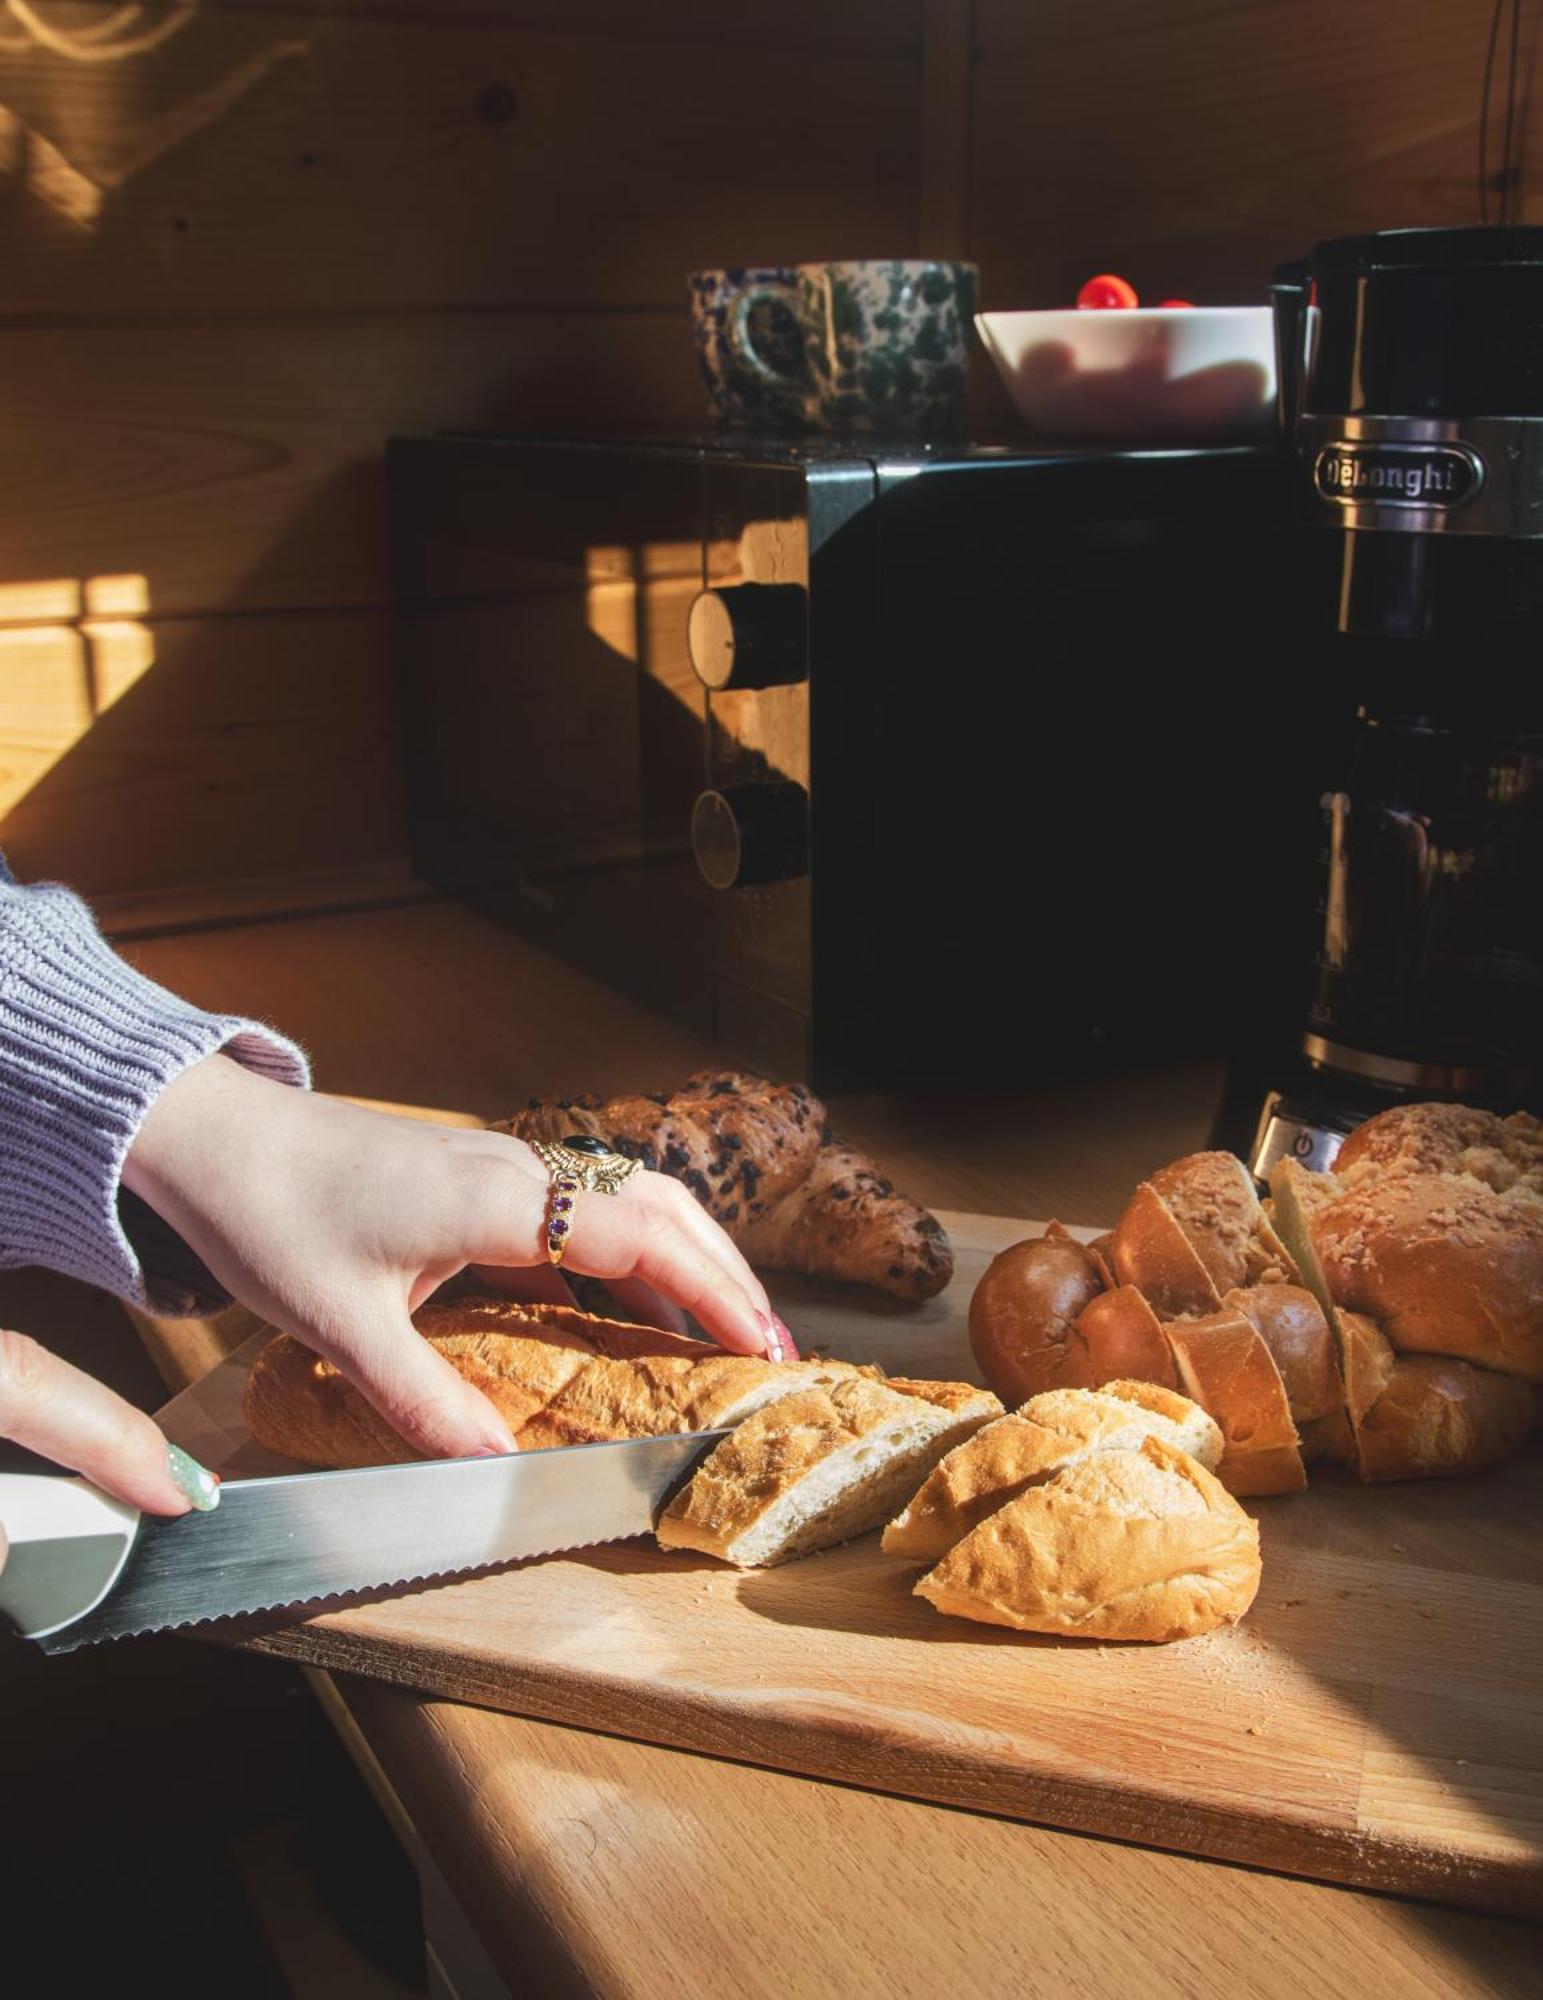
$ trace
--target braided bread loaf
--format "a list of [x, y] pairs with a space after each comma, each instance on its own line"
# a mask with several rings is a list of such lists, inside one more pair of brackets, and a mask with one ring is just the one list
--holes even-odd
[[831, 1133], [823, 1104], [802, 1085], [779, 1085], [743, 1072], [698, 1072], [673, 1093], [536, 1102], [494, 1127], [527, 1140], [554, 1140], [577, 1130], [600, 1138], [615, 1150], [682, 1181], [757, 1267], [870, 1285], [904, 1299], [928, 1299], [947, 1287], [954, 1263], [946, 1234], [933, 1215], [900, 1195], [867, 1158]]
[[971, 1343], [988, 1381], [1010, 1402], [1053, 1386], [1089, 1388], [1132, 1375], [1184, 1390], [1218, 1420], [1227, 1442], [1217, 1476], [1239, 1495], [1298, 1491], [1314, 1457], [1340, 1458], [1369, 1480], [1438, 1476], [1482, 1468], [1517, 1448], [1535, 1409], [1527, 1379], [1543, 1376], [1543, 1130], [1536, 1121], [1447, 1106], [1410, 1106], [1369, 1121], [1348, 1141], [1335, 1174], [1313, 1175], [1285, 1161], [1273, 1176], [1270, 1210], [1261, 1205], [1244, 1165], [1226, 1153], [1190, 1154], [1144, 1181], [1101, 1246], [1083, 1250], [1058, 1230], [1003, 1251], [983, 1277], [970, 1306]]

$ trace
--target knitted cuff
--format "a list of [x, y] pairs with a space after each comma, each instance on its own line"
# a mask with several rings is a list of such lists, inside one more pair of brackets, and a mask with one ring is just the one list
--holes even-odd
[[198, 1010], [134, 970], [109, 947], [82, 901], [57, 884], [20, 888], [0, 883], [0, 1267], [44, 1265], [111, 1291], [148, 1310], [174, 1314], [213, 1310], [228, 1299], [199, 1260], [163, 1221], [119, 1185], [124, 1159], [150, 1105], [173, 1078], [210, 1053], [221, 1052], [259, 1073], [303, 1088], [310, 1081], [307, 1060], [296, 1045], [258, 1021]]

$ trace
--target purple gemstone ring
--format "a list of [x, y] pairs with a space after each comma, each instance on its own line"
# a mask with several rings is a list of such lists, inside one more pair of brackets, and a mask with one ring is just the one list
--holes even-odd
[[608, 1149], [603, 1142], [588, 1135], [574, 1134], [559, 1142], [530, 1141], [549, 1173], [551, 1190], [545, 1226], [545, 1250], [550, 1265], [561, 1265], [569, 1247], [577, 1193], [581, 1191], [616, 1195], [642, 1166], [640, 1161]]

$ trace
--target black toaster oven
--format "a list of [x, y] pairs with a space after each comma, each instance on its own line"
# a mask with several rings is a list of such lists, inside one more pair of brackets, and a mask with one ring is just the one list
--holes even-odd
[[405, 689], [412, 845], [419, 872], [578, 966], [715, 1039], [728, 1057], [822, 1088], [1018, 1080], [1221, 1049], [1294, 943], [1284, 934], [1303, 828], [1313, 824], [1321, 717], [1281, 645], [1281, 473], [1272, 454], [1247, 450], [871, 449], [849, 444], [589, 441], [443, 434], [391, 443], [389, 485]]

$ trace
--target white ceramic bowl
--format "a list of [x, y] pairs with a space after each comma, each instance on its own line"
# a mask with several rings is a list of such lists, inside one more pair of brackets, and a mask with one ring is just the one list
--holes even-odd
[[1198, 307], [1194, 308], [1072, 309], [980, 313], [974, 322], [1021, 416], [1034, 430], [1059, 438], [1140, 443], [1251, 442], [1267, 436], [1273, 422], [1275, 387], [1273, 316], [1270, 307]]

